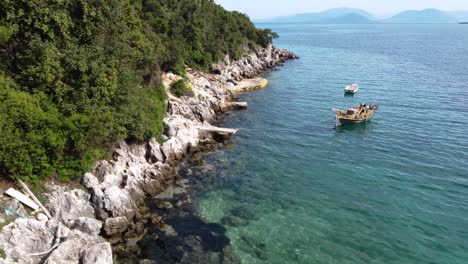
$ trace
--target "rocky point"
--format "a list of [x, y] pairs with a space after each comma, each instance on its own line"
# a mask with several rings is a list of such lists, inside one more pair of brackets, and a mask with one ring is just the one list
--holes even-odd
[[[226, 112], [234, 108], [245, 108], [246, 104], [235, 104], [233, 93], [242, 86], [242, 80], [252, 78], [291, 59], [298, 58], [292, 52], [272, 46], [265, 48], [255, 48], [238, 60], [231, 60], [228, 55], [220, 62], [212, 66], [209, 73], [188, 69], [187, 76], [192, 86], [193, 96], [179, 98], [171, 95], [169, 85], [182, 77], [169, 73], [164, 74], [163, 78], [168, 94], [164, 139], [158, 142], [155, 138], [144, 144], [132, 144], [122, 141], [117, 146], [111, 159], [96, 162], [92, 172], [84, 174], [81, 180], [82, 189], [70, 189], [55, 185], [50, 186], [44, 205], [51, 212], [52, 220], [43, 215], [32, 218], [23, 210], [24, 216], [3, 227], [0, 233], [0, 249], [4, 252], [0, 257], [0, 263], [113, 263], [111, 243], [129, 239], [137, 239], [145, 233], [145, 224], [150, 217], [145, 199], [159, 195], [170, 195], [181, 191], [177, 189], [166, 190], [175, 180], [176, 172], [174, 168], [188, 153], [229, 137], [229, 130], [217, 130], [209, 123], [220, 117]], [[158, 223], [158, 216], [152, 216], [152, 221], [163, 227], [165, 223]]]

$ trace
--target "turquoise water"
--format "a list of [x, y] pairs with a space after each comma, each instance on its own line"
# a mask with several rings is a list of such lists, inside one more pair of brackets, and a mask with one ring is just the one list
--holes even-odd
[[[194, 202], [199, 216], [209, 222], [222, 224], [236, 254], [246, 263], [468, 263], [468, 27], [460, 25], [368, 25], [358, 26], [269, 25], [282, 36], [275, 44], [296, 52], [302, 59], [287, 63], [281, 70], [265, 74], [272, 84], [266, 89], [245, 94], [240, 98], [249, 103], [249, 110], [234, 113], [223, 122], [223, 126], [241, 128], [230, 146], [205, 157], [206, 162], [215, 166], [212, 172], [205, 174], [207, 190], [197, 193]], [[381, 107], [372, 121], [362, 126], [334, 129], [334, 114], [330, 108], [344, 108], [361, 102], [378, 103]], [[357, 97], [343, 97], [343, 87], [357, 81], [362, 87]]]

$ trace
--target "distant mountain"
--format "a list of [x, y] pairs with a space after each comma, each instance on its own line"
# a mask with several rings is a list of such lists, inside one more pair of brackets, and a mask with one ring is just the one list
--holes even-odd
[[269, 19], [259, 20], [255, 22], [280, 23], [304, 23], [327, 24], [356, 24], [373, 23], [374, 17], [367, 12], [363, 10], [359, 9], [347, 8], [336, 8], [317, 13], [307, 13]]
[[388, 23], [457, 23], [458, 19], [452, 16], [445, 12], [435, 9], [426, 9], [421, 11], [415, 10], [405, 11], [398, 14], [394, 16], [389, 19], [382, 21]]
[[366, 11], [361, 9], [351, 8], [333, 8], [335, 9], [331, 9], [318, 13], [325, 17], [334, 18], [350, 14], [357, 14], [367, 18], [367, 19], [372, 20], [374, 19], [373, 15], [372, 15]]
[[373, 20], [370, 20], [370, 19], [362, 15], [354, 13], [348, 13], [350, 14], [341, 15], [337, 17], [334, 18], [324, 19], [318, 22], [324, 24], [366, 24], [377, 23]]

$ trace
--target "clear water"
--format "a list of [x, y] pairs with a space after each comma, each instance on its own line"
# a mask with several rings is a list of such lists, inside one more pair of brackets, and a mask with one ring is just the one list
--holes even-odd
[[[249, 103], [249, 110], [234, 113], [223, 122], [223, 126], [241, 128], [231, 146], [206, 156], [207, 162], [217, 168], [203, 177], [212, 178], [206, 191], [198, 193], [194, 200], [199, 216], [209, 222], [223, 224], [235, 252], [247, 263], [468, 263], [468, 27], [461, 25], [365, 25], [361, 26], [261, 25], [271, 27], [282, 36], [275, 44], [296, 52], [302, 59], [288, 63], [279, 71], [266, 74], [271, 84], [267, 89], [244, 94], [241, 99]], [[330, 108], [344, 108], [361, 102], [378, 103], [381, 107], [372, 121], [363, 126], [334, 129], [334, 114]], [[362, 87], [357, 97], [343, 97], [343, 87], [357, 81]]]

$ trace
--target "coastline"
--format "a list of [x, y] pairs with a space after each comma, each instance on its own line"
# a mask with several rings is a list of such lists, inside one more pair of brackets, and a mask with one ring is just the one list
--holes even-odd
[[[182, 192], [186, 182], [177, 175], [176, 166], [190, 154], [219, 146], [235, 132], [214, 127], [209, 123], [221, 119], [230, 110], [247, 107], [236, 101], [235, 93], [267, 87], [268, 83], [265, 79], [257, 77], [261, 73], [281, 65], [286, 61], [298, 58], [293, 53], [270, 45], [267, 49], [254, 49], [239, 60], [231, 61], [227, 55], [223, 61], [212, 66], [216, 73], [211, 74], [191, 69], [187, 73], [188, 79], [192, 85], [193, 97], [176, 98], [169, 93], [169, 84], [181, 77], [171, 74], [166, 74], [163, 79], [168, 95], [164, 142], [159, 142], [154, 138], [144, 144], [133, 144], [122, 141], [114, 151], [113, 160], [104, 160], [96, 162], [92, 172], [85, 174], [82, 178], [82, 183], [86, 190], [80, 189], [69, 190], [65, 187], [50, 184], [45, 205], [52, 215], [53, 219], [43, 221], [19, 218], [3, 228], [0, 234], [0, 246], [5, 252], [4, 260], [0, 259], [0, 263], [9, 263], [16, 261], [23, 263], [78, 263], [112, 263], [113, 256], [111, 243], [138, 241], [146, 233], [148, 221], [161, 229], [166, 226], [161, 217], [150, 213], [148, 207], [147, 198], [152, 197], [164, 198]], [[29, 255], [38, 252], [47, 252], [54, 244], [55, 240], [59, 241], [56, 248], [46, 254], [38, 256]]]

